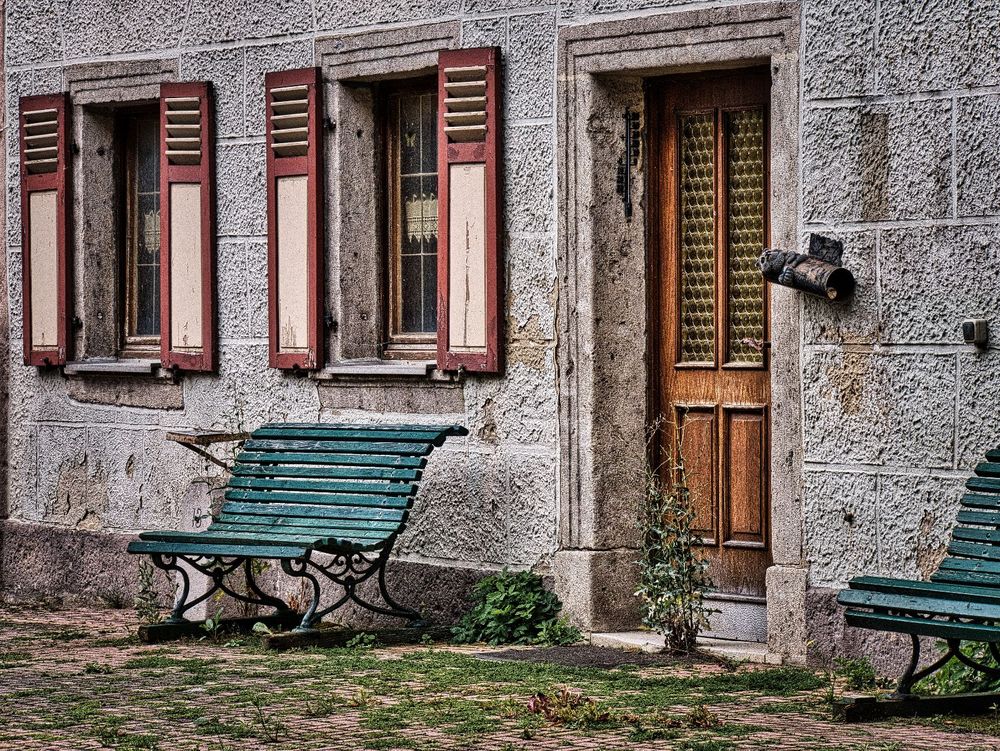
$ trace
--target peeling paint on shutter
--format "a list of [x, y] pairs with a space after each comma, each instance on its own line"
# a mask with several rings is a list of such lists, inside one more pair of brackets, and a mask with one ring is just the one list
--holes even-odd
[[69, 102], [67, 93], [52, 95], [23, 97], [20, 101], [19, 133], [20, 145], [23, 281], [23, 333], [24, 361], [26, 365], [47, 366], [64, 364], [67, 360], [67, 351], [70, 334], [70, 261], [69, 257], [70, 219], [69, 197], [70, 171], [68, 133]]
[[438, 138], [439, 222], [438, 283], [438, 367], [447, 370], [463, 369], [473, 372], [500, 372], [502, 365], [503, 318], [503, 269], [499, 238], [501, 222], [500, 165], [502, 126], [500, 120], [499, 51], [496, 47], [441, 51], [438, 64], [439, 128]]
[[265, 79], [267, 122], [269, 324], [269, 362], [273, 368], [315, 370], [322, 366], [322, 254], [323, 240], [322, 199], [321, 76], [318, 68], [268, 73]]
[[208, 82], [164, 83], [160, 87], [161, 233], [160, 259], [161, 359], [163, 367], [186, 371], [213, 371], [215, 364], [215, 217], [212, 89]]

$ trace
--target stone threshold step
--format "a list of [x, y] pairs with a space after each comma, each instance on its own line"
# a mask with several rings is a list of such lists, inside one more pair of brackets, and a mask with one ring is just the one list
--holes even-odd
[[[763, 643], [700, 637], [697, 643], [699, 648], [712, 655], [733, 661], [775, 665], [782, 665], [781, 655], [768, 652], [767, 645]], [[654, 653], [661, 651], [665, 645], [664, 637], [651, 631], [630, 631], [628, 632], [594, 633], [590, 634], [590, 643], [594, 646], [617, 648], [630, 651], [640, 651]]]

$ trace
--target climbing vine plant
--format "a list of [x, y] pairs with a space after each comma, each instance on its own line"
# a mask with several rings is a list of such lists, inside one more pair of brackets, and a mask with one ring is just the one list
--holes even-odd
[[[695, 514], [688, 486], [682, 453], [656, 464], [648, 458], [645, 464], [645, 498], [640, 517], [640, 525], [643, 539], [640, 562], [640, 583], [637, 592], [642, 604], [643, 623], [664, 635], [667, 650], [686, 652], [693, 650], [697, 636], [708, 623], [708, 617], [712, 611], [705, 605], [704, 594], [711, 586], [707, 561], [699, 552], [700, 537], [693, 529]], [[663, 430], [674, 430], [675, 445], [682, 446], [680, 432], [675, 424], [660, 420], [650, 430], [647, 443], [647, 457], [655, 456], [656, 452], [651, 450]]]

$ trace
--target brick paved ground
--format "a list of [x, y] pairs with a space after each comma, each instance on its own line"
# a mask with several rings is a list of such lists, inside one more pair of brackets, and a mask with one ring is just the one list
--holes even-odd
[[[251, 638], [239, 643], [188, 642], [146, 647], [134, 640], [135, 622], [131, 611], [13, 609], [0, 609], [0, 749], [138, 749], [226, 751], [273, 750], [486, 749], [491, 751], [669, 749], [684, 751], [726, 751], [731, 749], [892, 751], [919, 750], [1000, 749], [997, 736], [913, 721], [859, 725], [843, 725], [828, 718], [828, 679], [805, 671], [744, 666], [732, 672], [714, 664], [611, 670], [483, 661], [472, 657], [480, 648], [433, 647], [263, 652]], [[551, 694], [566, 686], [596, 699], [592, 716], [598, 727], [573, 727], [555, 723], [527, 711], [527, 701], [537, 690]], [[714, 728], [691, 727], [691, 711], [703, 703], [718, 720]], [[1000, 732], [1000, 721], [986, 719], [979, 725]]]

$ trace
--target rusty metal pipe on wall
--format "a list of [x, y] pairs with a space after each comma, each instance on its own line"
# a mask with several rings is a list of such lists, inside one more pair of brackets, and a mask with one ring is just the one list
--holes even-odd
[[810, 235], [810, 249], [808, 254], [772, 249], [765, 249], [757, 263], [764, 278], [770, 282], [795, 289], [833, 301], [842, 301], [850, 298], [856, 288], [853, 274], [841, 265], [843, 246], [839, 241], [817, 235]]

